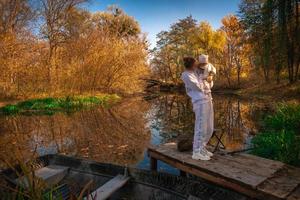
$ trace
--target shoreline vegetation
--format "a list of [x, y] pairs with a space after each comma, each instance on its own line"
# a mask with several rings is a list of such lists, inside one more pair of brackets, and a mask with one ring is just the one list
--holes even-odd
[[[231, 95], [235, 95], [241, 98], [267, 100], [287, 100], [300, 99], [300, 84], [291, 84], [287, 83], [273, 84], [253, 84], [252, 86], [242, 87], [224, 87], [224, 85], [219, 85], [216, 80], [216, 84], [212, 90], [214, 94]], [[158, 83], [154, 86], [150, 79], [147, 83], [146, 91], [151, 92], [161, 91], [162, 92], [184, 92], [184, 85], [181, 83], [176, 84], [168, 82], [163, 82], [155, 81]]]
[[90, 96], [80, 95], [76, 96], [56, 97], [52, 97], [40, 98], [30, 99], [13, 104], [9, 104], [4, 106], [0, 108], [0, 115], [28, 114], [33, 114], [31, 113], [40, 114], [53, 114], [57, 112], [73, 112], [78, 110], [91, 108], [97, 106], [109, 107], [113, 104], [119, 101], [121, 97], [116, 94], [104, 94], [100, 95]]
[[300, 99], [300, 84], [293, 84], [284, 83], [280, 84], [258, 85], [249, 86], [251, 87], [233, 88], [225, 88], [217, 87], [214, 91], [218, 93], [229, 94], [237, 95], [241, 97], [251, 99], [272, 100], [287, 100]]
[[274, 160], [276, 160], [299, 167], [300, 165], [300, 104], [279, 104], [275, 113], [266, 117], [263, 121], [263, 126], [261, 131], [257, 134], [256, 134], [252, 140], [252, 144], [254, 149], [250, 153], [258, 156]]

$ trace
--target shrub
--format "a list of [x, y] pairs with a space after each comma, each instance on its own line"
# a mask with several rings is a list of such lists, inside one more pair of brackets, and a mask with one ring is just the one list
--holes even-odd
[[261, 156], [262, 157], [280, 161], [286, 163], [298, 166], [300, 166], [300, 138], [296, 136], [295, 132], [282, 130], [279, 132], [267, 132], [258, 134], [257, 136], [253, 138], [252, 142], [254, 149], [252, 152], [255, 155]]
[[300, 103], [299, 105], [295, 104], [280, 104], [277, 109], [277, 110], [274, 115], [272, 115], [268, 116], [265, 120], [265, 128], [268, 130], [280, 131], [281, 130], [288, 130], [295, 131], [296, 134], [300, 134]]
[[252, 154], [271, 159], [298, 166], [300, 166], [300, 138], [299, 134], [300, 126], [300, 105], [292, 104], [280, 104], [277, 109], [275, 113], [266, 117], [263, 123], [264, 128], [262, 132], [256, 135], [252, 140], [252, 144], [254, 148], [251, 152]]

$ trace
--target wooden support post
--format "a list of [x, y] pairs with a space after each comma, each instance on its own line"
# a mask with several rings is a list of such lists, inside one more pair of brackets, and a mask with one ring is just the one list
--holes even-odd
[[180, 171], [180, 176], [185, 177], [187, 176], [186, 172], [181, 170]]
[[150, 169], [154, 171], [157, 171], [157, 159], [154, 158], [150, 156]]

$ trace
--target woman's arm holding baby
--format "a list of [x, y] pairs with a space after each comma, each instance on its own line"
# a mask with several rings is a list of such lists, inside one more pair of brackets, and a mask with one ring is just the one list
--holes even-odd
[[209, 64], [208, 68], [209, 74], [206, 80], [208, 80], [206, 81], [210, 84], [210, 88], [212, 88], [214, 84], [213, 82], [214, 78], [214, 77], [216, 74], [216, 68], [211, 64]]
[[191, 74], [186, 74], [185, 80], [184, 81], [191, 85], [194, 85], [199, 91], [204, 93], [204, 87], [203, 83], [198, 81], [197, 77], [193, 74], [189, 73]]

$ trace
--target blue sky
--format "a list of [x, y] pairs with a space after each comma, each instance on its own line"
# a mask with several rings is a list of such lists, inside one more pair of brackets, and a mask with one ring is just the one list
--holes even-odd
[[155, 47], [156, 34], [163, 30], [168, 30], [169, 26], [176, 21], [185, 17], [191, 15], [198, 21], [207, 21], [216, 29], [220, 27], [220, 21], [225, 15], [237, 13], [240, 0], [90, 0], [87, 6], [87, 9], [93, 12], [97, 11], [101, 11], [106, 10], [107, 6], [115, 4], [119, 6], [129, 15], [134, 17], [139, 23], [143, 32], [147, 33], [148, 39], [151, 43], [151, 47]]

